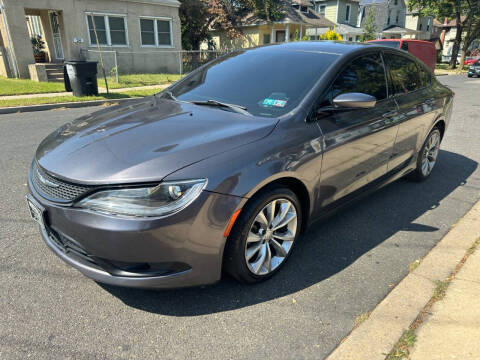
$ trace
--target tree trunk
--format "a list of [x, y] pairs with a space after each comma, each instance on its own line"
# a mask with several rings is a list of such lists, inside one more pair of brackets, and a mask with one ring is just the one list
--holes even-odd
[[459, 1], [455, 1], [456, 15], [456, 35], [453, 46], [451, 59], [450, 60], [449, 69], [455, 69], [456, 67], [456, 63], [461, 44], [463, 29], [463, 25], [464, 25], [461, 21], [461, 12], [460, 3]]
[[456, 30], [457, 31], [453, 46], [452, 53], [452, 55], [449, 66], [449, 69], [455, 69], [457, 65], [456, 63], [462, 39], [463, 26], [461, 25], [459, 21], [457, 21], [457, 25]]

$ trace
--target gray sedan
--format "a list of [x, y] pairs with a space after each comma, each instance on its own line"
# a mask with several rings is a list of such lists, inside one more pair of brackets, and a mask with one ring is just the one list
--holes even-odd
[[454, 93], [439, 83], [425, 65], [405, 52], [374, 45], [327, 42], [294, 42], [235, 52], [207, 64], [155, 96], [100, 111], [64, 125], [45, 139], [38, 148], [29, 172], [27, 200], [33, 219], [39, 223], [42, 236], [48, 246], [63, 260], [96, 281], [123, 286], [151, 288], [166, 288], [215, 283], [226, 271], [241, 282], [254, 283], [268, 279], [281, 269], [301, 235], [309, 225], [365, 194], [404, 176], [418, 182], [429, 177], [436, 163], [440, 145], [451, 116]]

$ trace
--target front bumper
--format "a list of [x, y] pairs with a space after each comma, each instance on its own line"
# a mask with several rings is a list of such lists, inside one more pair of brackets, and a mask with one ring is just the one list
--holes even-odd
[[51, 250], [68, 264], [80, 271], [86, 276], [100, 282], [120, 286], [143, 288], [170, 288], [192, 286], [214, 283], [220, 279], [223, 253], [225, 242], [223, 234], [230, 218], [241, 202], [243, 198], [204, 191], [194, 202], [177, 214], [162, 219], [124, 218], [97, 213], [92, 211], [54, 204], [44, 199], [36, 192], [29, 179], [29, 187], [31, 195], [45, 210], [45, 229], [41, 229], [41, 235]]

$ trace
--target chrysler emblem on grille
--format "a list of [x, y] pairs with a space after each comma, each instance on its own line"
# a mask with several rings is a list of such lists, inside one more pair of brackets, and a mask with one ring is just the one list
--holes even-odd
[[49, 187], [56, 188], [58, 188], [60, 185], [53, 182], [47, 179], [43, 176], [42, 175], [37, 168], [37, 175], [39, 180], [45, 185]]

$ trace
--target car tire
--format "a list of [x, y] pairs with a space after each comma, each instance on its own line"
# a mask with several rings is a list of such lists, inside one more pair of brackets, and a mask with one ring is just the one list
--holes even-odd
[[[247, 283], [256, 283], [264, 281], [276, 274], [286, 262], [292, 251], [301, 231], [302, 221], [302, 208], [296, 194], [288, 188], [281, 186], [274, 186], [263, 191], [250, 200], [242, 210], [227, 240], [224, 255], [224, 270], [240, 282]], [[273, 207], [273, 216], [269, 216]], [[275, 230], [275, 226], [280, 226], [285, 225]]]
[[408, 178], [413, 181], [418, 182], [424, 181], [430, 176], [432, 171], [436, 164], [438, 159], [439, 148], [441, 143], [441, 134], [439, 129], [436, 126], [429, 134], [426, 139], [418, 155], [417, 160], [417, 164], [416, 169], [409, 174]]

